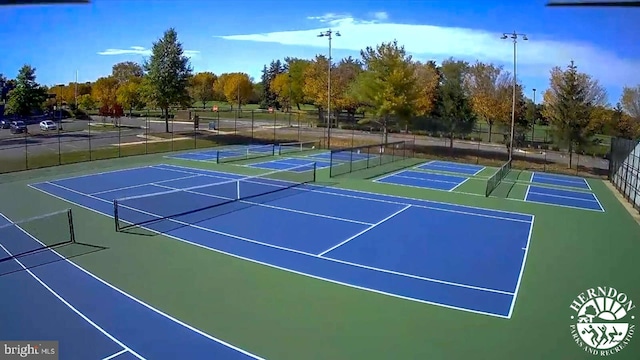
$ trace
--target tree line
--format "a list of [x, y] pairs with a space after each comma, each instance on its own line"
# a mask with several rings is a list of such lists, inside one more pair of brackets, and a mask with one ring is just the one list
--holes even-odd
[[[153, 44], [151, 57], [142, 63], [126, 62], [115, 64], [110, 75], [85, 84], [71, 84], [48, 88], [38, 85], [35, 79], [35, 69], [25, 64], [15, 79], [9, 80], [0, 75], [1, 96], [6, 102], [5, 112], [26, 115], [37, 108], [50, 107], [59, 101], [87, 110], [99, 109], [102, 114], [129, 112], [147, 107], [160, 108], [167, 119], [170, 107], [205, 107], [212, 101], [227, 102], [233, 110], [248, 104], [259, 104], [260, 108], [272, 108], [282, 111], [300, 110], [302, 104], [312, 105], [317, 109], [319, 123], [327, 123], [328, 70], [331, 65], [331, 112], [329, 119], [333, 127], [339, 122], [374, 125], [386, 132], [391, 129], [438, 131], [453, 139], [454, 134], [469, 134], [476, 124], [486, 124], [491, 135], [495, 126], [503, 130], [510, 128], [513, 96], [513, 75], [501, 66], [479, 61], [474, 63], [450, 58], [440, 63], [416, 60], [396, 41], [371, 46], [361, 50], [359, 59], [348, 57], [332, 64], [324, 54], [308, 59], [286, 57], [264, 66], [261, 78], [257, 81], [244, 72], [215, 74], [211, 72], [194, 73], [175, 30], [169, 29]], [[590, 75], [579, 71], [577, 65], [572, 62], [565, 67], [555, 67], [550, 70], [548, 89], [542, 94], [542, 102], [537, 104], [525, 95], [525, 86], [518, 82], [515, 87], [515, 122], [518, 139], [535, 124], [549, 125], [555, 141], [572, 151], [582, 149], [590, 145], [595, 134], [634, 138], [640, 136], [640, 86], [624, 88], [621, 97], [613, 107], [608, 103], [605, 88]]]

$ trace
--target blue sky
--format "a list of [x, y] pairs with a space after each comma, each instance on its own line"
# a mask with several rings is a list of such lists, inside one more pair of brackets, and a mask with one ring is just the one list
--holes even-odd
[[440, 61], [450, 56], [471, 61], [479, 60], [504, 65], [510, 72], [513, 67], [513, 44], [499, 38], [502, 32], [527, 33], [529, 41], [518, 43], [518, 78], [524, 83], [527, 96], [531, 97], [533, 88], [537, 88], [537, 101], [548, 84], [549, 70], [554, 66], [565, 66], [573, 59], [581, 71], [591, 74], [606, 87], [612, 104], [618, 101], [622, 87], [640, 85], [640, 36], [636, 30], [640, 17], [640, 9], [608, 9], [544, 8], [545, 1], [419, 0], [372, 1], [368, 0], [338, 1], [247, 0], [225, 1], [187, 0], [176, 1], [154, 0], [92, 0], [91, 5], [0, 7], [1, 34], [4, 46], [0, 62], [0, 72], [13, 78], [24, 63], [36, 66], [39, 83], [50, 85], [74, 81], [77, 70], [80, 82], [91, 81], [111, 73], [112, 64], [123, 61], [142, 61], [155, 41], [170, 27], [174, 27], [190, 56], [195, 71], [229, 72], [244, 71], [258, 80], [264, 64], [287, 56], [310, 58], [328, 51], [328, 39], [315, 37], [320, 32], [330, 28], [341, 31], [342, 37], [333, 40], [333, 58], [359, 57], [359, 49], [396, 39], [417, 59]]

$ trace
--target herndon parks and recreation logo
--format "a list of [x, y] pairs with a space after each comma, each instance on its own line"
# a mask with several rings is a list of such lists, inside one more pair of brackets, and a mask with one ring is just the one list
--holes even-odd
[[624, 349], [630, 342], [635, 330], [635, 316], [629, 314], [636, 306], [626, 294], [612, 287], [598, 287], [588, 289], [576, 297], [569, 306], [576, 314], [570, 317], [573, 322], [570, 326], [572, 336], [575, 343], [587, 353], [599, 356], [607, 356], [615, 354]]

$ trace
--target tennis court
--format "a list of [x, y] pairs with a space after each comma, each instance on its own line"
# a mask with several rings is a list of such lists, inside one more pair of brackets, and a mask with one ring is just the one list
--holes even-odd
[[[315, 162], [318, 169], [330, 167], [330, 163], [325, 161], [320, 161], [302, 158], [292, 158], [289, 157], [285, 158], [281, 158], [274, 160], [253, 163], [246, 166], [255, 168], [273, 170], [284, 170], [297, 167], [303, 165], [308, 165]], [[302, 168], [300, 171], [304, 171]]]
[[204, 248], [291, 272], [356, 288], [425, 303], [504, 318], [511, 317], [525, 265], [534, 219], [532, 215], [492, 210], [313, 185], [315, 166], [307, 171], [273, 172], [253, 178], [230, 173], [163, 164], [88, 175], [33, 184], [33, 188], [107, 216], [117, 217], [120, 231], [144, 229]]
[[591, 191], [591, 188], [585, 178], [564, 175], [534, 172], [532, 175], [530, 182], [545, 185], [549, 185], [576, 188]]
[[575, 191], [563, 189], [530, 185], [527, 188], [524, 200], [530, 202], [566, 207], [584, 210], [590, 210], [603, 212], [605, 211], [596, 195], [590, 192]]
[[173, 159], [197, 161], [217, 163], [224, 163], [281, 155], [306, 152], [318, 149], [319, 145], [319, 141], [307, 141], [303, 142], [296, 142], [272, 144], [242, 145], [233, 145], [217, 148], [213, 150], [204, 150], [184, 153], [167, 156], [165, 158]]
[[405, 170], [387, 175], [374, 180], [373, 182], [399, 185], [427, 189], [450, 191], [454, 190], [469, 180], [469, 177], [442, 174], [425, 172], [413, 170]]
[[486, 168], [483, 166], [475, 165], [459, 163], [443, 161], [435, 160], [417, 166], [418, 169], [427, 170], [439, 171], [463, 174], [470, 176], [475, 176], [481, 172]]
[[[0, 313], [0, 339], [24, 340], [39, 339], [57, 339], [66, 359], [126, 359], [189, 358], [260, 359], [258, 357], [206, 334], [182, 322], [113, 286], [60, 255], [51, 248], [42, 249], [46, 244], [0, 213], [0, 267], [3, 308], [12, 310]], [[49, 220], [44, 231], [51, 232], [55, 221]], [[66, 218], [60, 217], [59, 227], [69, 226]], [[31, 251], [40, 248], [38, 252]]]

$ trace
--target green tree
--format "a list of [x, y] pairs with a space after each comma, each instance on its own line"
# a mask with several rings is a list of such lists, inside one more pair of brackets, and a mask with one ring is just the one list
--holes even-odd
[[304, 74], [306, 70], [310, 65], [311, 61], [305, 59], [291, 58], [285, 58], [286, 68], [287, 66], [287, 72], [291, 77], [291, 102], [296, 105], [297, 109], [300, 110], [300, 104], [305, 103], [304, 91], [304, 87], [305, 79]]
[[189, 62], [189, 58], [185, 56], [182, 44], [178, 40], [178, 36], [176, 31], [172, 27], [164, 33], [163, 37], [153, 44], [151, 57], [144, 64], [144, 69], [147, 74], [146, 78], [148, 80], [144, 86], [146, 96], [151, 99], [160, 108], [165, 119], [165, 124], [166, 132], [169, 132], [169, 123], [168, 119], [169, 111], [169, 107], [174, 105], [191, 106], [191, 99], [188, 93], [188, 84], [189, 80], [192, 75], [192, 69]]
[[211, 72], [202, 72], [198, 73], [190, 79], [189, 91], [191, 96], [194, 100], [202, 103], [203, 109], [207, 108], [206, 107], [206, 103], [214, 100], [214, 84], [217, 80], [217, 76]]
[[79, 108], [86, 110], [91, 110], [95, 108], [97, 104], [97, 103], [93, 97], [89, 94], [83, 94], [78, 97], [78, 104]]
[[623, 109], [627, 114], [640, 123], [640, 85], [639, 85], [635, 87], [624, 87], [620, 102]]
[[590, 139], [594, 134], [594, 129], [589, 125], [591, 118], [591, 111], [596, 104], [594, 96], [593, 81], [584, 81], [590, 79], [586, 74], [578, 73], [577, 66], [572, 61], [564, 72], [557, 74], [557, 69], [552, 70], [550, 88], [544, 93], [545, 108], [553, 130], [555, 140], [569, 148], [569, 168], [572, 164], [572, 157], [574, 150], [582, 148], [590, 143]]
[[117, 103], [121, 105], [125, 108], [129, 110], [129, 116], [131, 117], [133, 109], [141, 108], [143, 105], [143, 97], [141, 89], [141, 79], [133, 77], [121, 84], [121, 86], [116, 90]]
[[46, 88], [39, 85], [36, 81], [35, 69], [29, 65], [24, 65], [19, 71], [16, 81], [16, 87], [9, 92], [5, 111], [9, 114], [14, 114], [22, 116], [30, 116], [33, 110], [40, 109], [48, 97]]
[[475, 115], [471, 103], [468, 89], [464, 86], [469, 66], [467, 62], [448, 59], [443, 62], [440, 68], [440, 83], [437, 102], [436, 113], [440, 120], [442, 125], [450, 140], [450, 147], [453, 147], [453, 139], [455, 134], [467, 134], [472, 131], [475, 121]]
[[144, 74], [144, 70], [142, 66], [135, 62], [129, 61], [114, 64], [112, 68], [112, 76], [117, 80], [118, 84], [122, 84], [126, 82], [132, 78], [142, 78]]
[[262, 71], [262, 76], [261, 80], [263, 87], [263, 94], [260, 105], [261, 108], [265, 108], [272, 107], [278, 109], [280, 108], [280, 104], [277, 100], [277, 95], [273, 92], [271, 88], [271, 84], [275, 77], [279, 74], [285, 72], [285, 67], [280, 60], [275, 60], [270, 63], [269, 68], [265, 65]]
[[363, 124], [374, 122], [381, 125], [385, 143], [388, 139], [388, 127], [398, 121], [406, 124], [415, 112], [414, 104], [419, 94], [416, 84], [415, 69], [411, 56], [406, 53], [405, 49], [395, 41], [387, 43], [382, 43], [375, 48], [369, 47], [361, 51], [362, 61], [366, 70], [359, 74], [352, 88], [353, 93], [356, 99], [372, 112], [373, 116], [362, 119], [358, 123]]

